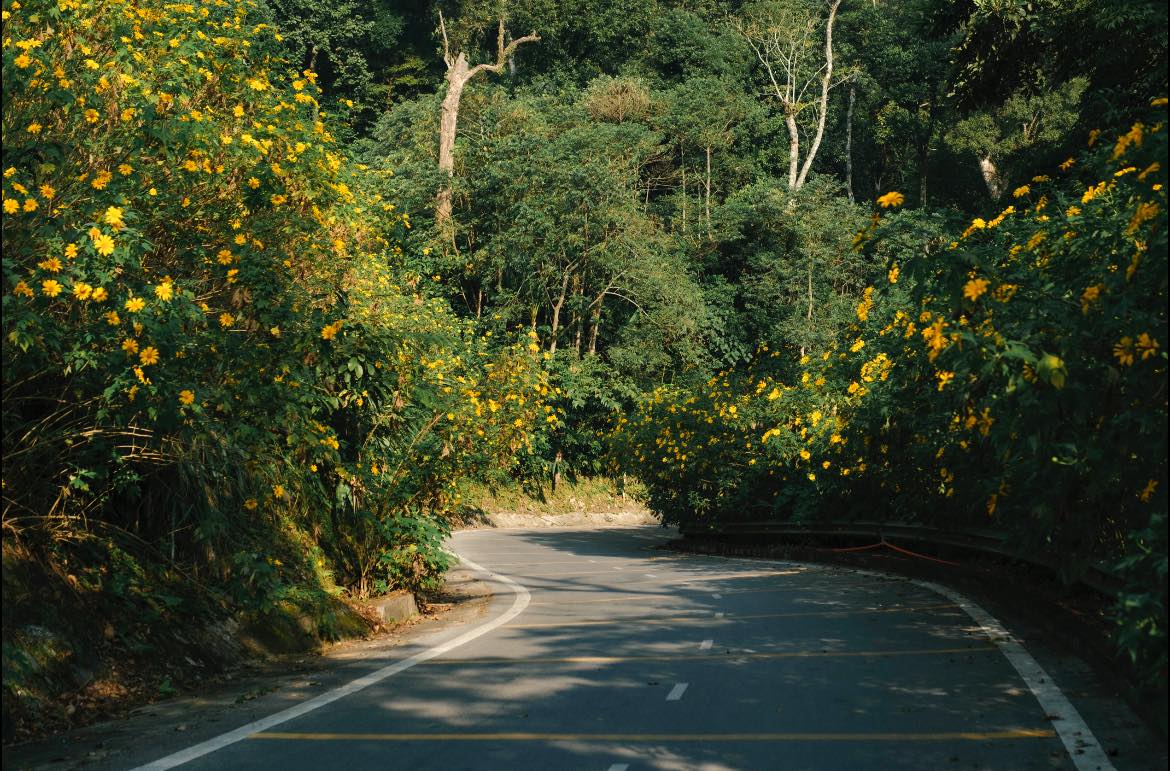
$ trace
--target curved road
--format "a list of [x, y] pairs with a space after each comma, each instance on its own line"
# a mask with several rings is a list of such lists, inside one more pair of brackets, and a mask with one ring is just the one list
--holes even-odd
[[994, 769], [1111, 768], [1072, 708], [1026, 653], [957, 595], [945, 596], [913, 582], [834, 568], [670, 554], [651, 548], [669, 537], [657, 527], [596, 530], [461, 531], [452, 538], [456, 552], [494, 574], [494, 593], [485, 615], [418, 648], [413, 658], [369, 675], [349, 690], [320, 696], [321, 706], [272, 724], [253, 724], [157, 769], [185, 759], [184, 769], [534, 769], [705, 769]]

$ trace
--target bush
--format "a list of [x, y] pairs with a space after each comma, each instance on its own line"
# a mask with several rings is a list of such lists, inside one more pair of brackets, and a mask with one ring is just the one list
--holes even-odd
[[[1158, 99], [1152, 114], [1109, 142], [1095, 130], [1083, 155], [1013, 191], [1013, 203], [990, 218], [956, 224], [914, 213], [878, 216], [858, 238], [858, 248], [887, 263], [887, 284], [866, 290], [847, 335], [818, 356], [800, 360], [797, 384], [784, 384], [775, 352], [762, 351], [751, 368], [713, 378], [702, 391], [658, 390], [631, 419], [618, 418], [614, 456], [649, 485], [651, 505], [667, 519], [693, 527], [737, 520], [850, 520], [917, 522], [947, 529], [991, 529], [1010, 537], [1022, 552], [1053, 560], [1071, 581], [1095, 564], [1119, 571], [1129, 586], [1119, 605], [1119, 641], [1147, 683], [1165, 685], [1165, 606], [1166, 388], [1167, 276], [1165, 99]], [[894, 192], [878, 199], [884, 209], [897, 209], [903, 197]]]
[[[337, 147], [312, 72], [286, 72], [276, 30], [255, 21], [257, 5], [246, 0], [188, 4], [33, 0], [5, 12], [3, 74], [4, 533], [89, 531], [97, 522], [141, 538], [240, 602], [271, 604], [288, 585], [339, 583], [362, 595], [377, 586], [421, 586], [445, 566], [431, 519], [445, 511], [456, 479], [512, 462], [529, 442], [525, 427], [540, 410], [541, 368], [528, 340], [494, 348], [400, 271], [409, 218], [375, 192], [376, 182]], [[289, 542], [295, 565], [274, 558], [268, 544]], [[422, 555], [406, 567], [402, 553]]]

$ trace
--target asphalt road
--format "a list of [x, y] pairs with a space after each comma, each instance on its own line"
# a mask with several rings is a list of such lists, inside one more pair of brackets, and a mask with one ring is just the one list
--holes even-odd
[[216, 749], [182, 764], [185, 769], [545, 769], [951, 769], [1110, 768], [1076, 714], [1051, 715], [1062, 695], [1022, 648], [971, 616], [960, 597], [948, 597], [909, 581], [833, 568], [673, 554], [652, 549], [668, 535], [653, 527], [599, 530], [466, 531], [453, 536], [456, 552], [493, 573], [494, 595], [484, 615], [412, 650], [414, 662], [400, 671], [373, 673], [363, 688], [322, 698], [328, 703], [272, 725], [246, 725]]

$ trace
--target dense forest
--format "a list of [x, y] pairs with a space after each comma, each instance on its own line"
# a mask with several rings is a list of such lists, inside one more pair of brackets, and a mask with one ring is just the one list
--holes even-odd
[[1004, 533], [1021, 551], [1057, 561], [1068, 581], [1099, 565], [1118, 576], [1117, 645], [1143, 683], [1166, 685], [1167, 10], [1147, 0], [760, 0], [520, 0], [516, 2], [3, 0], [3, 341], [5, 714], [19, 696], [8, 683], [27, 666], [9, 650], [43, 585], [59, 586], [99, 617], [133, 612], [144, 619], [133, 640], [99, 641], [149, 651], [159, 619], [207, 617], [436, 584], [448, 561], [440, 542], [472, 483], [539, 489], [562, 477], [609, 475], [639, 481], [663, 521], [700, 529], [731, 521], [893, 521]]

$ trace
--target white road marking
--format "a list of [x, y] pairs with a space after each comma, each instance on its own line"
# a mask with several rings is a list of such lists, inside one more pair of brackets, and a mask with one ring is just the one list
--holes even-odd
[[656, 574], [649, 573], [645, 573], [644, 575], [652, 578], [656, 577]]
[[705, 639], [700, 645], [700, 649], [703, 650], [710, 649], [713, 644], [713, 639]]
[[719, 593], [713, 593], [712, 596], [715, 599], [722, 599], [722, 595]]
[[198, 744], [139, 767], [133, 771], [150, 771], [170, 769], [216, 751], [353, 694], [392, 676], [461, 646], [507, 623], [522, 613], [530, 603], [531, 595], [525, 587], [506, 576], [494, 573], [470, 560], [460, 557], [463, 564], [510, 587], [514, 595], [514, 601], [508, 610], [495, 618], [449, 641], [425, 650], [368, 674], [304, 702]]
[[615, 763], [609, 767], [608, 771], [628, 771], [629, 767], [629, 764], [621, 763]]
[[666, 697], [666, 701], [679, 701], [687, 689], [689, 684], [687, 683], [680, 683], [675, 685]]
[[1059, 720], [1052, 721], [1052, 726], [1064, 745], [1077, 771], [1113, 771], [1114, 767], [1099, 742], [1076, 709], [1041, 666], [1011, 634], [989, 613], [957, 592], [941, 585], [926, 581], [910, 580], [912, 584], [931, 590], [947, 598], [963, 609], [998, 647], [1027, 685], [1047, 715], [1059, 716]]
[[[887, 580], [902, 580], [941, 595], [962, 608], [997, 646], [1029, 688], [1046, 714], [1060, 717], [1052, 725], [1078, 771], [1116, 771], [1099, 742], [1076, 709], [1045, 671], [1016, 639], [1008, 633], [1001, 623], [982, 608], [954, 590], [932, 582], [910, 579], [878, 571], [850, 568], [834, 568], [852, 573]], [[773, 564], [795, 566], [812, 571], [825, 571], [825, 566], [806, 563], [794, 563], [786, 561], [767, 561]]]

